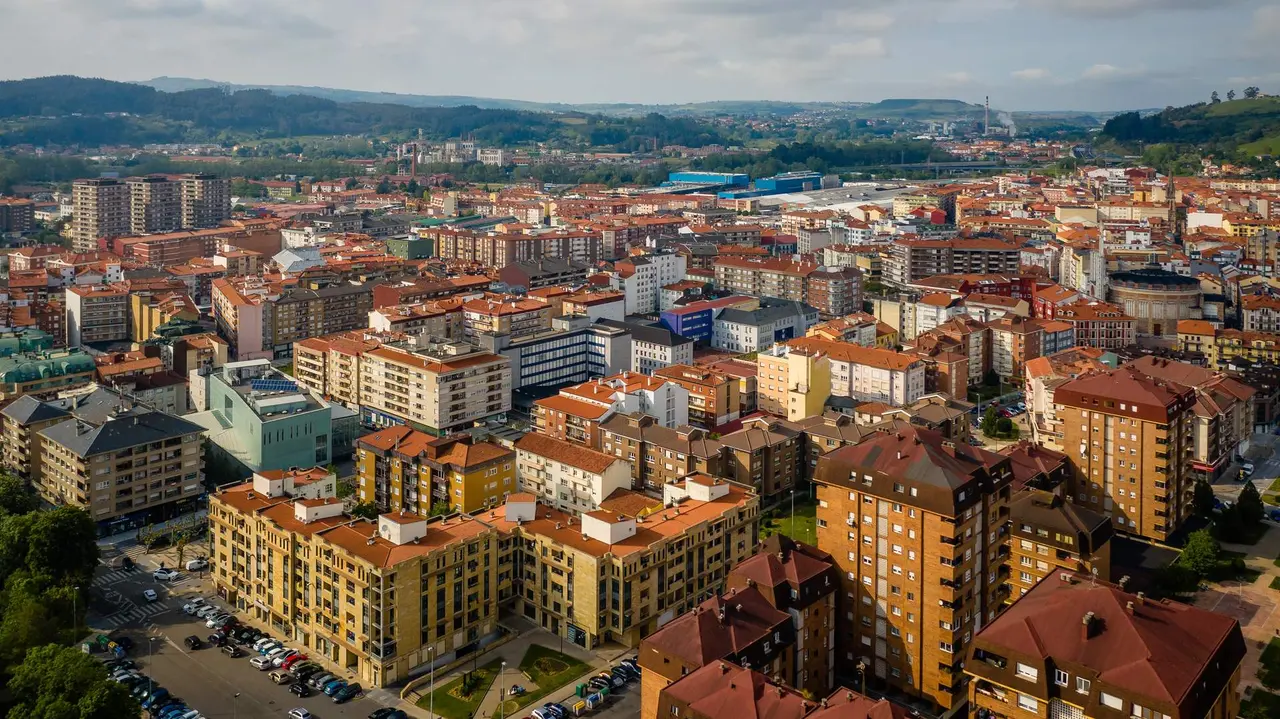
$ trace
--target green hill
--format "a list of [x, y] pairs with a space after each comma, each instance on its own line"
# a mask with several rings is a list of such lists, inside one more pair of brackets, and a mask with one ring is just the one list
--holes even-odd
[[1280, 149], [1280, 97], [1260, 97], [1215, 103], [1203, 103], [1177, 108], [1167, 108], [1161, 112], [1144, 116], [1135, 112], [1118, 115], [1107, 121], [1102, 132], [1102, 140], [1110, 140], [1127, 147], [1160, 143], [1175, 145], [1193, 145], [1212, 152], [1247, 155], [1273, 154]]
[[137, 84], [66, 76], [0, 82], [0, 146], [20, 144], [63, 144], [96, 145], [189, 141], [229, 142], [244, 139], [332, 135], [422, 136], [435, 141], [464, 135], [486, 144], [511, 145], [548, 142], [563, 146], [611, 147], [622, 151], [649, 147], [652, 141], [698, 147], [726, 143], [719, 130], [691, 118], [669, 118], [659, 114], [622, 118], [590, 114], [558, 114], [507, 109], [487, 109], [469, 105], [454, 107], [414, 107], [392, 103], [342, 102], [301, 94], [282, 95], [256, 88], [232, 92], [221, 86], [165, 92]]
[[[858, 117], [870, 119], [893, 119], [923, 121], [941, 121], [965, 118], [972, 119], [982, 116], [984, 110], [983, 106], [950, 99], [888, 99], [857, 108], [854, 112]], [[993, 121], [997, 112], [993, 108], [992, 115]]]

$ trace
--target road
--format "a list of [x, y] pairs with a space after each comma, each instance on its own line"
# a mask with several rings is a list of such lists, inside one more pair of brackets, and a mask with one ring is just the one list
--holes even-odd
[[[151, 577], [156, 561], [144, 555], [138, 546], [126, 550], [138, 563], [138, 569], [124, 570], [101, 567], [93, 583], [88, 621], [97, 631], [111, 631], [113, 637], [128, 636], [136, 644], [130, 656], [141, 665], [142, 671], [209, 719], [283, 717], [290, 708], [303, 706], [319, 719], [331, 717], [364, 717], [384, 704], [395, 705], [394, 693], [379, 691], [342, 705], [334, 705], [330, 699], [321, 695], [300, 699], [288, 693], [287, 688], [273, 684], [265, 673], [248, 664], [250, 653], [234, 660], [212, 647], [191, 651], [182, 644], [184, 638], [194, 634], [203, 640], [213, 631], [181, 611], [181, 605], [194, 597], [211, 595], [206, 580], [186, 572], [174, 583], [160, 583]], [[157, 590], [159, 601], [147, 603], [142, 594], [147, 589]]]
[[[609, 702], [605, 707], [590, 714], [593, 718], [612, 719], [634, 719], [640, 715], [640, 683], [638, 681], [629, 683], [619, 690], [617, 694], [611, 695]], [[561, 703], [567, 707], [572, 706], [572, 701], [568, 700]]]
[[[1274, 480], [1280, 476], [1280, 436], [1259, 433], [1253, 435], [1251, 442], [1252, 447], [1272, 447], [1271, 455], [1264, 458], [1252, 460], [1256, 468], [1250, 479], [1260, 494], [1265, 494]], [[1233, 463], [1213, 485], [1215, 496], [1222, 500], [1235, 501], [1245, 484], [1237, 480], [1240, 463]], [[1249, 456], [1253, 457], [1258, 450], [1250, 448]]]

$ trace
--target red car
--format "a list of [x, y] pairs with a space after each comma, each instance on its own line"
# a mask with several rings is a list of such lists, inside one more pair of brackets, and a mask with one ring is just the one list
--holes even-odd
[[1012, 409], [1006, 408], [1002, 408], [999, 413], [1001, 417], [1008, 418], [1012, 418], [1015, 414]]
[[300, 653], [288, 658], [288, 659], [283, 662], [281, 669], [287, 670], [299, 662], [304, 661], [308, 659], [307, 655]]

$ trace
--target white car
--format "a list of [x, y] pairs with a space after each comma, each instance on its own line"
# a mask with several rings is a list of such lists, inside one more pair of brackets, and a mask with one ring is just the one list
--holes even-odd
[[251, 658], [250, 662], [251, 666], [261, 671], [265, 671], [272, 668], [270, 659], [264, 656], [259, 656]]
[[202, 558], [198, 558], [187, 561], [185, 567], [189, 571], [197, 571], [206, 569], [209, 565], [207, 559]]
[[220, 612], [221, 611], [218, 607], [211, 605], [206, 605], [206, 606], [199, 608], [195, 611], [195, 616], [201, 619], [205, 619], [212, 615]]
[[273, 656], [273, 667], [279, 668], [291, 657], [299, 654], [299, 650], [289, 649], [280, 654]]
[[196, 597], [189, 602], [183, 605], [183, 611], [189, 615], [193, 615], [208, 603], [204, 598]]
[[181, 575], [176, 570], [165, 568], [154, 570], [153, 574], [153, 578], [158, 581], [172, 581], [177, 579]]
[[299, 707], [290, 710], [287, 715], [292, 719], [312, 719], [312, 716], [309, 711], [304, 708]]
[[158, 601], [159, 597], [156, 591], [151, 589], [146, 589], [148, 590], [144, 590], [143, 595], [144, 599], [148, 602], [153, 602]]
[[220, 612], [207, 617], [206, 623], [206, 627], [212, 629], [221, 621], [232, 616], [228, 613]]

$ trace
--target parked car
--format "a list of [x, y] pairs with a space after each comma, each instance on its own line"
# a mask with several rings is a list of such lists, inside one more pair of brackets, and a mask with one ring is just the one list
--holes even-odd
[[207, 637], [209, 644], [220, 647], [228, 643], [226, 635], [220, 632], [215, 632]]
[[171, 719], [171, 717], [179, 717], [192, 710], [183, 703], [176, 702], [166, 706], [157, 713], [152, 713], [160, 719]]
[[159, 597], [157, 592], [151, 589], [147, 589], [143, 591], [143, 597], [145, 601], [149, 603], [153, 602], [158, 601]]
[[327, 696], [332, 697], [337, 692], [346, 687], [348, 683], [346, 681], [339, 678], [335, 678], [324, 684], [321, 691]]
[[211, 615], [221, 611], [218, 607], [207, 604], [198, 608], [193, 614], [200, 619], [204, 619]]
[[225, 613], [218, 613], [207, 618], [205, 623], [206, 627], [212, 629], [217, 627], [219, 622], [229, 618], [232, 615]]
[[104, 667], [109, 670], [132, 669], [138, 667], [134, 661], [127, 659], [115, 659], [104, 662]]
[[288, 715], [289, 719], [312, 719], [312, 716], [309, 711], [304, 708], [299, 707], [289, 710]]
[[344, 686], [334, 693], [331, 700], [336, 704], [342, 704], [360, 695], [363, 691], [360, 683], [355, 683]]
[[307, 655], [299, 652], [285, 659], [285, 660], [280, 667], [291, 671], [293, 667], [297, 666], [308, 659]]
[[183, 612], [189, 615], [193, 615], [199, 609], [207, 605], [207, 601], [203, 598], [197, 597], [188, 602], [183, 605]]
[[297, 649], [288, 649], [283, 652], [273, 657], [273, 667], [282, 668], [285, 662], [290, 658], [301, 654]]
[[228, 644], [221, 647], [221, 651], [228, 656], [232, 658], [238, 658], [243, 656], [243, 651], [235, 645]]
[[1272, 509], [1269, 513], [1269, 517], [1272, 521], [1276, 522], [1280, 522], [1280, 509]]
[[176, 580], [181, 575], [176, 570], [170, 569], [163, 568], [153, 571], [153, 578], [158, 581], [165, 581], [167, 582]]
[[336, 678], [332, 673], [322, 672], [317, 676], [312, 678], [308, 683], [311, 687], [318, 690], [322, 689], [325, 684]]
[[261, 671], [266, 671], [272, 669], [270, 659], [263, 656], [255, 656], [250, 661], [251, 666]]
[[1250, 476], [1255, 472], [1255, 467], [1253, 463], [1249, 462], [1245, 462], [1240, 465], [1246, 476]]
[[158, 703], [169, 695], [169, 691], [162, 687], [157, 687], [154, 691], [147, 695], [141, 706], [145, 709], [149, 709]]
[[568, 716], [568, 711], [558, 704], [549, 702], [549, 703], [543, 705], [543, 709], [549, 712], [558, 719], [563, 719]]
[[320, 666], [314, 663], [305, 661], [294, 664], [288, 670], [296, 676], [299, 681], [305, 681], [323, 670]]
[[292, 683], [294, 679], [293, 675], [292, 675], [287, 672], [276, 670], [278, 671], [273, 671], [269, 674], [269, 678], [277, 685], [283, 685]]
[[266, 656], [271, 652], [283, 647], [278, 641], [270, 640], [260, 646], [257, 650], [259, 654]]
[[208, 568], [209, 564], [206, 558], [202, 557], [186, 561], [185, 569], [189, 571], [200, 571]]
[[184, 643], [189, 649], [196, 650], [203, 648], [204, 644], [198, 636], [192, 635], [184, 638]]
[[303, 698], [310, 696], [313, 692], [304, 684], [300, 682], [289, 685], [289, 691], [296, 696]]
[[259, 651], [261, 647], [269, 643], [275, 641], [269, 637], [263, 636], [253, 642], [252, 647], [255, 651]]

